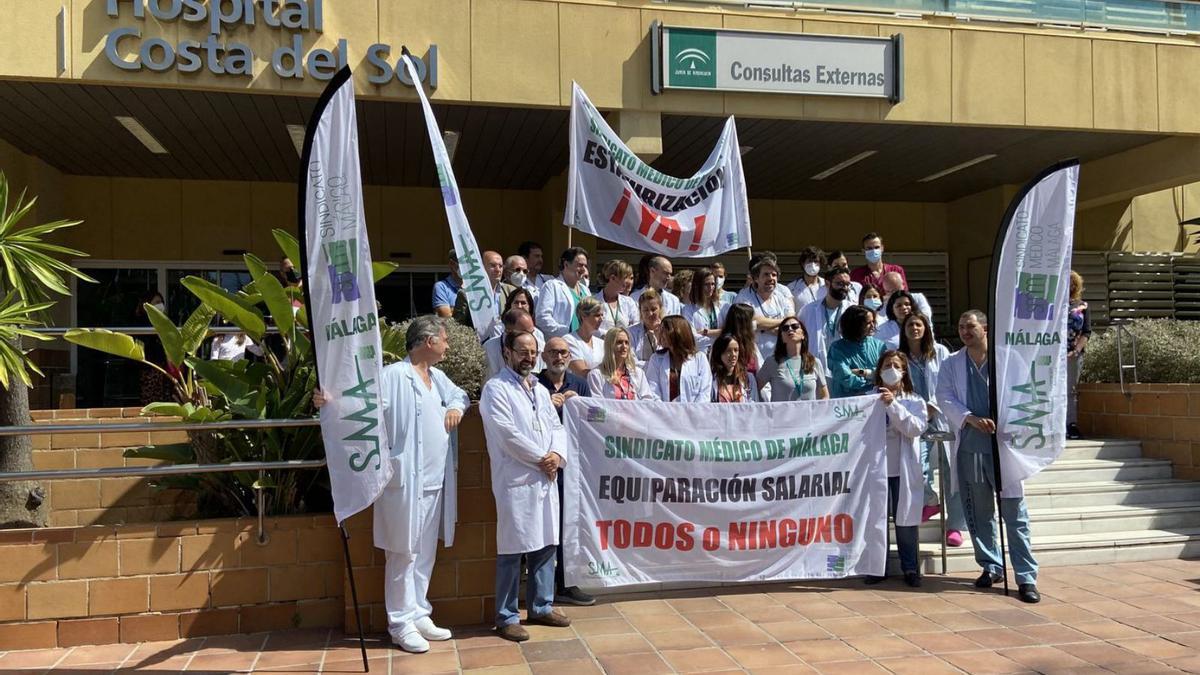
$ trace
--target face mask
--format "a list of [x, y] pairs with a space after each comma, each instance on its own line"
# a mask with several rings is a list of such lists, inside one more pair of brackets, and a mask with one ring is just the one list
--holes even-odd
[[881, 249], [868, 249], [863, 252], [868, 263], [877, 263], [881, 261], [883, 253]]
[[290, 283], [299, 283], [299, 278], [297, 274], [293, 268], [286, 270], [285, 275], [286, 280]]
[[821, 268], [819, 264], [815, 262], [812, 262], [805, 264], [804, 269], [805, 273], [809, 276], [816, 277], [819, 273]]
[[870, 298], [863, 301], [864, 306], [874, 311], [878, 311], [882, 305], [882, 301], [878, 299], [874, 298]]
[[519, 288], [523, 287], [527, 280], [527, 275], [523, 272], [515, 272], [510, 275], [510, 280], [511, 284]]
[[724, 289], [723, 288], [725, 280], [725, 277], [716, 277], [716, 286], [718, 290]]
[[882, 382], [888, 386], [894, 386], [903, 380], [903, 372], [899, 369], [893, 367], [889, 367], [882, 370], [880, 374]]
[[848, 293], [848, 289], [842, 288], [830, 287], [828, 291], [828, 295], [832, 297], [839, 302], [844, 301], [847, 297]]
[[165, 304], [160, 302], [161, 303], [154, 303], [153, 305], [156, 309], [165, 314]]

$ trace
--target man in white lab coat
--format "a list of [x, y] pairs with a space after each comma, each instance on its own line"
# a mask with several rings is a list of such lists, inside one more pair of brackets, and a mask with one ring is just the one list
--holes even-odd
[[[1004, 562], [997, 544], [996, 501], [993, 437], [996, 433], [995, 417], [991, 411], [987, 316], [979, 310], [967, 310], [958, 321], [958, 333], [965, 347], [947, 358], [942, 364], [938, 376], [937, 405], [945, 415], [956, 436], [949, 453], [951, 468], [951, 489], [960, 495], [972, 540], [976, 561], [983, 570], [974, 585], [979, 588], [987, 588], [1003, 580]], [[1008, 469], [1004, 441], [996, 443], [1001, 452], [1001, 512], [1008, 537], [1008, 552], [1018, 586], [1019, 597], [1023, 602], [1036, 603], [1041, 600], [1036, 585], [1038, 566], [1032, 552], [1030, 524], [1021, 481], [1010, 480], [1004, 475]]]
[[560, 521], [558, 492], [554, 484], [559, 468], [565, 464], [566, 440], [565, 431], [547, 389], [539, 385], [532, 371], [540, 354], [534, 335], [527, 333], [505, 333], [504, 350], [507, 367], [484, 385], [480, 403], [491, 468], [492, 486], [497, 508], [496, 630], [501, 638], [517, 642], [528, 640], [530, 635], [520, 624], [518, 605], [522, 555], [527, 563], [527, 622], [557, 627], [570, 626], [569, 618], [553, 609], [555, 586], [555, 553], [559, 538]]
[[847, 298], [851, 287], [849, 270], [843, 267], [835, 267], [826, 272], [826, 293], [819, 302], [810, 303], [801, 309], [797, 318], [804, 324], [805, 332], [809, 337], [809, 350], [828, 373], [828, 347], [841, 338], [840, 321], [844, 311], [855, 304]]
[[[457, 512], [456, 488], [457, 458], [452, 436], [470, 402], [468, 396], [434, 365], [442, 360], [447, 350], [446, 332], [441, 319], [430, 315], [414, 318], [406, 332], [407, 359], [384, 368], [380, 384], [382, 410], [392, 454], [393, 476], [374, 505], [374, 545], [385, 550], [385, 603], [391, 640], [406, 652], [421, 653], [429, 650], [428, 640], [450, 640], [451, 632], [434, 624], [427, 595], [437, 550], [439, 530], [446, 546], [452, 546]], [[329, 396], [319, 391], [313, 397], [319, 408]]]
[[546, 282], [540, 289], [536, 309], [536, 324], [543, 332], [546, 338], [563, 336], [578, 329], [578, 319], [575, 315], [575, 307], [581, 299], [591, 294], [585, 280], [588, 268], [588, 254], [583, 248], [573, 247], [565, 250], [560, 257], [560, 276]]

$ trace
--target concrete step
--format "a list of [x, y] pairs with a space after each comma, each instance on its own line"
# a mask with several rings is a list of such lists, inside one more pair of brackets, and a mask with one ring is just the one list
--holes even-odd
[[1200, 502], [1200, 482], [1176, 479], [1147, 479], [1145, 480], [1034, 484], [1027, 485], [1025, 490], [1027, 507], [1034, 513], [1043, 509], [1067, 509], [1094, 506], [1117, 505], [1141, 505], [1168, 502]]
[[[1166, 502], [1138, 505], [1112, 505], [1055, 509], [1044, 509], [1031, 511], [1032, 529], [1035, 537], [1077, 534], [1093, 534], [1155, 530], [1174, 530], [1182, 528], [1200, 528], [1200, 502]], [[920, 541], [935, 544], [941, 539], [941, 526], [938, 516], [922, 525], [920, 531]]]
[[1154, 479], [1168, 479], [1172, 477], [1172, 468], [1170, 460], [1150, 458], [1129, 458], [1125, 459], [1060, 459], [1025, 482], [1027, 486], [1048, 484], [1117, 481], [1121, 482]]
[[1130, 459], [1142, 457], [1141, 441], [1126, 439], [1087, 439], [1089, 440], [1068, 441], [1059, 460], [1094, 459]]
[[[1035, 522], [1033, 536], [1033, 550], [1040, 567], [1092, 564], [1103, 564], [1198, 557], [1200, 553], [1200, 527], [1065, 535], [1039, 535]], [[947, 548], [947, 571], [953, 572], [978, 570], [969, 538], [960, 548]], [[922, 569], [927, 573], [941, 572], [941, 549], [937, 543], [922, 543], [921, 548]], [[898, 561], [893, 551], [889, 560], [889, 572], [899, 573]]]

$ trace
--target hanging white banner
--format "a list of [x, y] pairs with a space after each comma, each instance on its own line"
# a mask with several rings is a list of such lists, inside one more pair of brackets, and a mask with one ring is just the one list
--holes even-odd
[[734, 404], [691, 404], [575, 398], [567, 403], [564, 418], [568, 435], [563, 534], [566, 582], [570, 585], [611, 587], [651, 582], [686, 581], [725, 582], [882, 575], [887, 557], [886, 508], [885, 412], [876, 395], [835, 400]]
[[466, 294], [473, 324], [481, 341], [491, 336], [492, 329], [500, 313], [498, 295], [493, 289], [484, 269], [479, 248], [463, 209], [461, 197], [442, 135], [413, 63], [411, 55], [405, 50], [402, 57], [406, 70], [420, 99], [431, 145], [448, 221], [463, 283], [462, 292]]
[[338, 72], [319, 99], [307, 129], [301, 164], [300, 195], [301, 240], [306, 298], [321, 389], [334, 393], [331, 402], [320, 409], [321, 428], [330, 476], [335, 516], [339, 523], [373, 503], [391, 478], [392, 467], [381, 415], [379, 380], [382, 353], [373, 284], [372, 262], [364, 214], [353, 84], [348, 67]]
[[997, 439], [1001, 447], [1001, 483], [1009, 495], [1018, 483], [1032, 476], [1059, 457], [1065, 445], [1067, 382], [1066, 327], [1079, 164], [1075, 160], [1049, 168], [1029, 183], [1012, 201], [998, 235], [992, 274], [994, 297], [989, 330], [994, 400], [998, 424]]
[[610, 127], [579, 86], [574, 83], [570, 130], [570, 153], [567, 203], [563, 223], [583, 232], [642, 251], [658, 253], [671, 258], [705, 258], [752, 244], [749, 210], [734, 117], [728, 119], [715, 148], [698, 172], [689, 178], [677, 178], [663, 174], [639, 159]]

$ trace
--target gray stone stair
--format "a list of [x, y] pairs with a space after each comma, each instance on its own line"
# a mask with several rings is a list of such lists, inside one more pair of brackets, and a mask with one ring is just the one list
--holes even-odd
[[[1172, 478], [1170, 461], [1142, 457], [1140, 442], [1127, 440], [1071, 441], [1058, 461], [1026, 483], [1026, 499], [1031, 519], [1034, 551], [1040, 566], [1070, 565], [1200, 557], [1200, 482]], [[921, 527], [922, 566], [927, 573], [941, 572], [940, 521], [936, 517]], [[948, 548], [946, 555], [948, 572], [977, 570], [969, 536], [961, 548]], [[898, 564], [893, 554], [890, 567], [898, 573]]]

